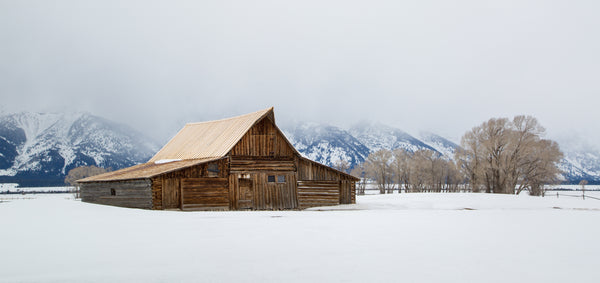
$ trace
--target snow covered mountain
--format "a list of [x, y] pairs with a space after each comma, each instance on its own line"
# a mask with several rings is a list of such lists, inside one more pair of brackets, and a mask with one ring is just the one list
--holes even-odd
[[378, 123], [367, 122], [363, 121], [353, 126], [349, 129], [349, 133], [352, 135], [366, 146], [372, 151], [376, 151], [382, 149], [394, 149], [401, 148], [406, 150], [412, 152], [422, 149], [437, 150], [420, 140], [399, 129], [394, 128]]
[[283, 130], [286, 136], [298, 151], [307, 158], [332, 166], [341, 160], [345, 160], [353, 166], [360, 163], [364, 162], [370, 151], [371, 150], [346, 131], [337, 127], [323, 124], [309, 123], [300, 123], [292, 127]]
[[436, 134], [427, 132], [420, 133], [420, 140], [441, 154], [445, 158], [450, 160], [454, 159], [454, 155], [456, 150], [459, 146], [453, 142], [443, 137]]
[[36, 113], [25, 112], [0, 116], [0, 181], [20, 183], [22, 185], [59, 185], [63, 183], [64, 177], [69, 170], [76, 167], [86, 165], [95, 165], [100, 167], [116, 169], [123, 168], [147, 161], [158, 149], [157, 145], [125, 125], [119, 124], [85, 113]]
[[600, 183], [600, 152], [591, 151], [572, 151], [564, 152], [565, 156], [559, 166], [564, 173], [566, 180], [576, 183], [580, 180], [586, 180], [591, 183]]

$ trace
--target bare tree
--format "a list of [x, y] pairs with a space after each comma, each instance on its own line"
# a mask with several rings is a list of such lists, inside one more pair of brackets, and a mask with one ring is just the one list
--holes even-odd
[[367, 180], [364, 163], [360, 163], [362, 164], [357, 164], [352, 170], [350, 173], [352, 176], [362, 179], [357, 183], [356, 184], [356, 193], [359, 195], [363, 195], [365, 194], [366, 184], [366, 178]]
[[381, 194], [384, 194], [392, 189], [393, 189], [393, 183], [391, 171], [390, 167], [391, 155], [391, 151], [383, 149], [369, 154], [365, 163], [365, 168], [368, 176], [377, 182], [378, 187]]
[[560, 173], [558, 167], [562, 154], [556, 142], [542, 139], [544, 129], [535, 118], [528, 116], [516, 116], [512, 121], [505, 118], [493, 118], [466, 133], [461, 140], [462, 149], [458, 151], [455, 156], [461, 169], [469, 180], [470, 185], [475, 192], [480, 185], [489, 193], [505, 193], [510, 194], [519, 193], [526, 188], [533, 195], [542, 195], [544, 184], [555, 182]]
[[528, 189], [531, 195], [539, 196], [544, 194], [543, 188], [544, 184], [553, 184], [558, 183], [561, 172], [557, 165], [563, 157], [558, 145], [556, 142], [548, 140], [539, 140], [528, 149], [526, 156], [522, 164], [521, 178], [518, 179], [520, 184], [517, 193], [519, 193], [522, 187]]
[[461, 174], [456, 163], [452, 161], [446, 161], [445, 168], [446, 166], [446, 180], [445, 182], [447, 187], [447, 191], [450, 192], [459, 192], [460, 190], [460, 186], [463, 182], [464, 179]]
[[455, 151], [455, 159], [457, 163], [458, 170], [463, 174], [468, 181], [468, 190], [475, 192], [479, 192], [482, 184], [482, 181], [478, 178], [483, 174], [480, 172], [482, 169], [482, 157], [480, 153], [481, 146], [478, 137], [480, 134], [481, 129], [479, 127], [475, 127], [464, 135], [461, 140], [461, 146]]
[[423, 150], [419, 150], [412, 153], [412, 157], [410, 160], [410, 192], [426, 192], [429, 188], [431, 166], [427, 156], [427, 152]]
[[398, 148], [392, 151], [393, 160], [391, 163], [391, 167], [394, 178], [398, 189], [398, 193], [401, 193], [404, 184], [405, 191], [408, 192], [408, 186], [410, 182], [410, 160], [411, 156], [406, 150]]
[[350, 163], [344, 159], [340, 159], [333, 164], [333, 168], [340, 171], [345, 172], [347, 173], [350, 168]]
[[[412, 153], [402, 149], [396, 149], [392, 151], [386, 150], [381, 150], [373, 153], [366, 159], [364, 171], [371, 178], [377, 182], [380, 193], [392, 193], [396, 183], [399, 192], [404, 188], [405, 192], [431, 192], [458, 191], [460, 185], [465, 179], [462, 175], [457, 166], [453, 161], [444, 159], [442, 155], [437, 152], [430, 150], [418, 150]], [[361, 170], [355, 169], [354, 176], [359, 176]]]

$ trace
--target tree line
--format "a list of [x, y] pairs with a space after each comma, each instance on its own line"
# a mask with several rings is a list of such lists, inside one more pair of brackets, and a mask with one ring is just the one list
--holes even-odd
[[405, 191], [406, 192], [457, 192], [467, 189], [460, 184], [464, 184], [464, 180], [461, 175], [454, 161], [446, 159], [437, 152], [425, 149], [412, 152], [402, 149], [389, 150], [387, 149], [382, 149], [370, 154], [364, 163], [357, 165], [350, 173], [362, 179], [357, 185], [357, 194], [364, 194], [367, 179], [373, 180], [377, 185], [378, 190], [381, 194]]
[[390, 150], [384, 149], [371, 153], [364, 162], [352, 169], [351, 174], [363, 180], [356, 185], [358, 194], [364, 194], [367, 178], [375, 182], [380, 193], [404, 192], [453, 192], [466, 191], [513, 194], [527, 190], [533, 195], [543, 195], [543, 185], [559, 182], [561, 172], [558, 165], [563, 156], [556, 142], [542, 138], [546, 131], [533, 116], [516, 116], [511, 120], [504, 118], [493, 118], [467, 132], [461, 139], [460, 147], [456, 150], [453, 161], [432, 150], [419, 150], [412, 152], [401, 149]]

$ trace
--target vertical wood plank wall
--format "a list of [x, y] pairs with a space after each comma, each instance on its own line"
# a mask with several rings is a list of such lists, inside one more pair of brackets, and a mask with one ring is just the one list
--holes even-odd
[[[152, 209], [166, 209], [181, 208], [181, 180], [187, 178], [228, 178], [228, 163], [226, 159], [222, 159], [213, 162], [197, 165], [180, 170], [160, 175], [152, 178]], [[210, 164], [216, 164], [219, 172], [217, 173], [209, 172], [208, 168]], [[177, 203], [173, 203], [177, 200]]]
[[180, 208], [180, 178], [162, 178], [162, 202], [163, 209], [173, 209]]
[[270, 157], [277, 158], [284, 157], [293, 158], [295, 153], [294, 149], [288, 144], [283, 136], [273, 123], [268, 119], [263, 119], [249, 130], [236, 145], [231, 152], [231, 157]]
[[[231, 209], [239, 209], [238, 204], [240, 179], [247, 179], [246, 183], [252, 185], [252, 209], [261, 210], [295, 209], [298, 205], [296, 186], [296, 174], [295, 151], [273, 123], [273, 116], [262, 120], [252, 127], [242, 138], [231, 151], [229, 184]], [[268, 182], [268, 176], [285, 176], [285, 182]]]
[[[296, 180], [294, 172], [261, 172], [259, 173], [244, 174], [245, 178], [250, 180], [253, 186], [253, 190], [252, 209], [257, 210], [270, 210], [293, 209], [297, 208]], [[277, 182], [268, 182], [268, 175], [285, 176], [286, 182], [279, 183]], [[235, 189], [239, 190], [239, 181], [238, 174], [230, 174], [230, 183], [235, 183]], [[239, 208], [236, 202], [233, 209], [239, 209]], [[237, 201], [237, 194], [235, 198]]]

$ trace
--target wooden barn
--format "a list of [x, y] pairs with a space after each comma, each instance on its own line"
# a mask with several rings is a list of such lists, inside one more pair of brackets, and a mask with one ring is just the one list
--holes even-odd
[[355, 183], [358, 179], [348, 174], [302, 157], [287, 139], [275, 123], [273, 108], [231, 118], [214, 121], [187, 124], [154, 156], [147, 163], [79, 180], [82, 200], [86, 202], [136, 208], [153, 209], [209, 210], [268, 210], [301, 209], [312, 207], [355, 203]]

